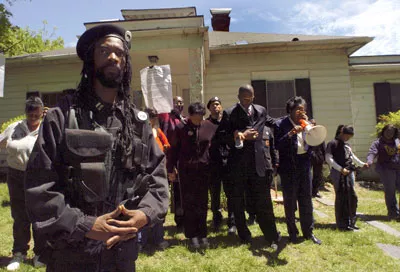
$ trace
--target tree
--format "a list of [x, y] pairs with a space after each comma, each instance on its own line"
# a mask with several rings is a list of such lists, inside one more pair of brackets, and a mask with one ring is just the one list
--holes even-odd
[[0, 38], [4, 37], [4, 36], [6, 32], [11, 26], [9, 19], [12, 15], [6, 8], [4, 4], [0, 4]]
[[[59, 49], [64, 47], [64, 40], [60, 37], [53, 39], [54, 35], [54, 30], [50, 35], [46, 28], [47, 24], [46, 20], [43, 23], [43, 28], [38, 31], [31, 30], [29, 27], [23, 28], [12, 25], [9, 20], [12, 14], [4, 4], [0, 4], [0, 52], [3, 52], [5, 56], [9, 57], [18, 55], [29, 54], [51, 50]], [[16, 0], [7, 0], [10, 6]]]
[[398, 112], [389, 112], [388, 114], [380, 115], [378, 119], [379, 121], [376, 126], [376, 135], [379, 135], [385, 125], [390, 124], [391, 124], [400, 129], [400, 110], [396, 111]]

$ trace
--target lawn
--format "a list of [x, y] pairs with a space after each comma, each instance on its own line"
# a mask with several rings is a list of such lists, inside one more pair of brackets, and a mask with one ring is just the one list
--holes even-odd
[[[315, 235], [324, 242], [321, 246], [314, 245], [311, 241], [303, 241], [297, 244], [288, 243], [286, 227], [283, 215], [283, 205], [275, 203], [274, 205], [278, 228], [283, 236], [279, 251], [275, 253], [263, 243], [261, 232], [257, 225], [250, 226], [254, 239], [253, 246], [241, 245], [236, 237], [227, 236], [227, 229], [225, 225], [220, 232], [211, 232], [211, 226], [209, 236], [212, 247], [205, 252], [199, 253], [188, 251], [183, 233], [176, 233], [173, 221], [173, 215], [169, 214], [166, 220], [166, 238], [173, 246], [162, 252], [149, 251], [140, 254], [137, 263], [137, 271], [171, 271], [175, 272], [220, 271], [399, 271], [400, 261], [387, 255], [377, 247], [376, 243], [392, 244], [400, 247], [400, 239], [388, 234], [361, 221], [358, 224], [361, 230], [356, 232], [340, 232], [334, 228], [334, 206], [328, 206], [314, 200], [314, 208], [328, 216], [320, 216], [315, 212]], [[381, 221], [400, 231], [400, 222], [385, 222], [386, 210], [382, 190], [379, 186], [368, 183], [358, 183], [356, 188], [359, 198], [359, 205], [358, 212], [371, 216], [377, 220]], [[12, 220], [10, 216], [8, 192], [6, 184], [0, 182], [0, 245], [0, 271], [5, 271], [5, 267], [11, 254], [12, 240]], [[325, 199], [333, 199], [332, 186], [328, 183], [321, 193]], [[44, 271], [44, 268], [36, 270], [30, 264], [24, 264], [19, 271]], [[211, 213], [209, 213], [209, 226], [211, 223]]]

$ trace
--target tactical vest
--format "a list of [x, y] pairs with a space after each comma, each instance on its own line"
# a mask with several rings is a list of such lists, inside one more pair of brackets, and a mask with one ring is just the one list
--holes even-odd
[[[71, 201], [88, 213], [94, 215], [99, 212], [102, 213], [110, 209], [104, 206], [105, 203], [115, 209], [114, 199], [110, 199], [110, 187], [112, 180], [111, 175], [117, 171], [122, 175], [130, 175], [134, 181], [133, 185], [126, 182], [126, 186], [123, 190], [126, 196], [124, 201], [120, 203], [125, 205], [129, 209], [134, 209], [148, 190], [148, 185], [145, 176], [145, 169], [148, 158], [148, 138], [149, 134], [146, 123], [137, 118], [138, 111], [134, 109], [134, 126], [135, 136], [132, 142], [132, 153], [131, 160], [128, 160], [127, 165], [120, 165], [121, 158], [118, 154], [118, 148], [116, 139], [121, 131], [115, 133], [111, 133], [105, 128], [98, 124], [93, 118], [93, 112], [81, 110], [78, 114], [75, 108], [71, 107], [68, 116], [68, 128], [65, 128], [63, 148], [64, 146], [63, 158], [65, 165], [65, 179], [69, 189]], [[79, 127], [78, 123], [86, 125]], [[78, 120], [77, 115], [79, 116], [80, 123]]]

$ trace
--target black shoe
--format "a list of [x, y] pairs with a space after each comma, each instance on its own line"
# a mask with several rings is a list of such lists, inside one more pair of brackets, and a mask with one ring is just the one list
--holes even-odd
[[274, 251], [277, 251], [279, 247], [279, 244], [282, 238], [281, 234], [280, 233], [279, 231], [278, 233], [278, 238], [277, 236], [276, 240], [272, 241], [272, 244], [271, 242], [270, 246]]
[[314, 244], [321, 245], [322, 243], [323, 242], [319, 239], [313, 234], [312, 234], [308, 237], [306, 237], [306, 239], [310, 239]]
[[250, 215], [248, 219], [248, 220], [247, 224], [250, 225], [254, 225], [255, 223], [256, 218], [255, 215]]
[[207, 249], [210, 247], [210, 244], [207, 238], [205, 237], [203, 238], [201, 238], [201, 246], [202, 248]]
[[355, 225], [350, 225], [350, 228], [354, 230], [359, 230], [360, 229], [357, 225], [353, 224]]
[[190, 247], [195, 250], [200, 249], [200, 243], [198, 237], [192, 237], [194, 238], [190, 238]]
[[237, 231], [237, 230], [236, 226], [233, 226], [229, 227], [228, 231], [228, 235], [235, 235]]
[[341, 231], [353, 231], [354, 229], [348, 226], [344, 227], [339, 227], [338, 229]]

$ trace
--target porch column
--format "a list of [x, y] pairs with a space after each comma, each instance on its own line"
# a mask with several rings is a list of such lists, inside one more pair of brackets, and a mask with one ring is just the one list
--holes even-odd
[[204, 68], [203, 52], [202, 48], [189, 48], [189, 75], [190, 99], [190, 103], [197, 102], [204, 102], [203, 95], [203, 66]]

